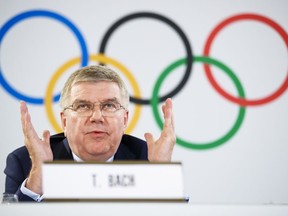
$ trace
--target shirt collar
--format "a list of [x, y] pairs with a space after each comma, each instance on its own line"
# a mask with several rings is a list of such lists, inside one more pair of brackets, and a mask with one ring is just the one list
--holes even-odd
[[[79, 162], [85, 162], [75, 154], [74, 153], [73, 151], [72, 154], [74, 161]], [[114, 158], [114, 154], [113, 156], [109, 158], [106, 162], [113, 162]]]

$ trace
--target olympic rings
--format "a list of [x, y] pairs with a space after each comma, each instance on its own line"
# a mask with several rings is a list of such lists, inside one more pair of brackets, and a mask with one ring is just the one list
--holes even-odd
[[[175, 95], [182, 89], [188, 80], [192, 70], [193, 56], [192, 51], [189, 40], [179, 26], [169, 19], [161, 15], [153, 13], [147, 12], [144, 12], [140, 13], [134, 13], [121, 18], [115, 23], [110, 27], [104, 36], [101, 43], [99, 53], [105, 54], [105, 50], [108, 40], [114, 31], [122, 24], [133, 19], [146, 17], [144, 18], [153, 18], [161, 21], [172, 27], [177, 33], [183, 41], [185, 48], [187, 56], [187, 65], [185, 73], [181, 81], [176, 88], [166, 95], [160, 97], [160, 101], [162, 102], [166, 99]], [[144, 104], [148, 105], [152, 102], [148, 99], [143, 99], [131, 96], [130, 99], [133, 102], [137, 104]]]
[[[81, 48], [82, 58], [81, 64], [82, 66], [86, 66], [88, 61], [88, 51], [86, 46], [85, 41], [82, 35], [75, 25], [70, 21], [66, 18], [60, 15], [53, 12], [41, 10], [33, 10], [35, 11], [30, 11], [19, 14], [14, 17], [6, 22], [2, 28], [0, 30], [0, 46], [2, 40], [5, 35], [14, 25], [23, 20], [28, 18], [40, 16], [49, 18], [54, 19], [59, 21], [70, 29], [74, 34], [78, 40]], [[37, 98], [29, 96], [19, 92], [10, 85], [5, 79], [0, 67], [0, 83], [8, 93], [20, 100], [27, 101], [25, 102], [36, 104], [43, 104], [43, 99], [41, 98]], [[59, 99], [59, 94], [54, 97], [54, 101], [58, 101]]]
[[[233, 22], [243, 20], [253, 20], [257, 21], [262, 22], [268, 25], [278, 32], [282, 39], [284, 40], [286, 47], [288, 47], [288, 36], [286, 32], [282, 27], [272, 20], [260, 15], [252, 14], [243, 14], [239, 15], [233, 16], [223, 21], [212, 31], [207, 40], [204, 50], [204, 56], [209, 56], [211, 45], [217, 34], [225, 27]], [[266, 97], [259, 99], [255, 100], [251, 100], [240, 98], [235, 97], [228, 93], [222, 88], [218, 84], [214, 78], [211, 71], [210, 66], [205, 64], [204, 67], [207, 76], [210, 82], [217, 92], [232, 102], [236, 103], [243, 106], [248, 106], [248, 105], [252, 106], [261, 105], [270, 102], [278, 97], [287, 89], [288, 85], [288, 73], [286, 78], [280, 87], [273, 93]]]
[[[270, 19], [260, 15], [252, 14], [242, 14], [230, 17], [224, 20], [213, 29], [205, 44], [203, 52], [203, 56], [199, 56], [194, 59], [190, 44], [186, 36], [179, 26], [169, 19], [159, 14], [149, 12], [133, 13], [121, 18], [113, 24], [104, 35], [99, 50], [100, 54], [89, 56], [88, 51], [83, 36], [74, 24], [66, 18], [56, 13], [43, 10], [31, 10], [33, 11], [24, 12], [15, 16], [6, 22], [0, 29], [0, 45], [7, 32], [17, 23], [25, 19], [41, 16], [56, 20], [68, 27], [76, 37], [79, 43], [81, 50], [81, 56], [70, 60], [63, 64], [52, 76], [48, 84], [44, 98], [37, 98], [22, 94], [13, 88], [5, 79], [0, 67], [0, 83], [8, 93], [14, 97], [29, 103], [38, 104], [44, 104], [49, 120], [54, 130], [58, 132], [62, 131], [55, 118], [53, 113], [52, 106], [53, 102], [57, 102], [60, 98], [60, 94], [53, 96], [53, 89], [60, 76], [71, 67], [80, 63], [82, 67], [87, 65], [89, 60], [112, 65], [119, 69], [129, 81], [132, 86], [134, 96], [130, 96], [131, 102], [135, 102], [135, 110], [132, 118], [126, 130], [127, 133], [131, 133], [140, 117], [141, 105], [147, 105], [151, 104], [154, 117], [158, 126], [162, 129], [163, 123], [158, 110], [158, 103], [163, 102], [166, 98], [175, 96], [184, 86], [188, 80], [192, 71], [192, 66], [194, 62], [200, 62], [204, 63], [205, 74], [215, 90], [230, 101], [239, 105], [238, 116], [231, 129], [219, 138], [213, 141], [205, 143], [199, 143], [189, 142], [180, 138], [177, 135], [177, 144], [190, 149], [198, 149], [203, 150], [217, 147], [223, 144], [233, 137], [243, 123], [246, 111], [246, 106], [250, 106], [261, 105], [272, 101], [284, 93], [288, 86], [288, 75], [280, 87], [273, 93], [263, 98], [255, 100], [249, 100], [245, 98], [245, 94], [242, 86], [239, 80], [229, 67], [209, 56], [212, 44], [217, 34], [225, 27], [234, 22], [245, 20], [253, 20], [266, 24], [275, 30], [284, 41], [286, 48], [288, 47], [288, 34], [280, 25]], [[185, 47], [186, 57], [178, 60], [171, 64], [162, 72], [156, 81], [151, 99], [142, 99], [139, 87], [131, 72], [119, 62], [104, 55], [108, 40], [117, 28], [124, 23], [137, 18], [151, 18], [163, 22], [173, 28], [177, 33], [183, 42]], [[158, 97], [159, 90], [164, 79], [176, 68], [186, 63], [186, 69], [184, 75], [176, 88], [167, 94]], [[238, 97], [233, 96], [223, 90], [215, 80], [210, 68], [210, 64], [217, 67], [227, 74], [233, 81], [237, 89]]]
[[[54, 116], [52, 108], [52, 100], [53, 90], [57, 81], [63, 73], [69, 69], [71, 67], [80, 62], [80, 57], [77, 57], [70, 60], [61, 66], [53, 75], [48, 83], [48, 85], [45, 96], [44, 104], [46, 112], [48, 116], [48, 118], [52, 126], [56, 132], [61, 132], [62, 130]], [[116, 67], [117, 68], [124, 74], [131, 84], [135, 95], [138, 97], [141, 97], [139, 86], [136, 80], [133, 76], [132, 74], [127, 68], [117, 61], [100, 54], [96, 55], [90, 55], [90, 61], [97, 61], [103, 63], [108, 63]], [[126, 133], [131, 133], [140, 117], [141, 110], [141, 106], [136, 104], [134, 114], [131, 121], [128, 126], [126, 130]]]
[[[245, 107], [240, 107], [239, 110], [237, 119], [232, 128], [222, 137], [214, 141], [202, 144], [194, 143], [186, 141], [178, 137], [175, 138], [177, 139], [176, 143], [184, 147], [188, 148], [201, 150], [206, 149], [214, 148], [226, 142], [233, 137], [233, 135], [237, 132], [241, 125], [243, 121], [245, 114]], [[163, 123], [159, 113], [157, 105], [158, 105], [158, 94], [162, 83], [167, 76], [176, 68], [181, 65], [186, 63], [187, 60], [184, 58], [176, 61], [170, 65], [162, 72], [157, 80], [153, 90], [152, 103], [152, 107], [153, 113], [159, 128], [163, 128]], [[223, 70], [232, 80], [236, 86], [239, 96], [245, 99], [245, 94], [242, 86], [239, 80], [233, 72], [226, 66], [222, 63], [214, 59], [207, 57], [195, 56], [194, 59], [195, 62], [202, 62], [206, 63], [211, 64]]]

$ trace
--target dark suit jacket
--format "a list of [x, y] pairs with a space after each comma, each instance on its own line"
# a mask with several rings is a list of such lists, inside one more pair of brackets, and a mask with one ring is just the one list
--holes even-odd
[[[17, 194], [20, 201], [35, 201], [22, 193], [20, 189], [21, 185], [28, 175], [30, 171], [31, 167], [31, 162], [28, 151], [26, 146], [22, 146], [11, 153], [7, 156], [6, 165], [4, 172], [6, 175], [5, 189], [5, 193], [10, 193]], [[147, 146], [146, 142], [138, 138], [128, 135], [123, 135], [121, 142], [117, 151], [114, 156], [114, 160], [148, 160]], [[63, 133], [59, 133], [50, 137], [50, 143], [53, 154], [53, 160], [73, 160], [72, 153], [68, 144], [68, 142]]]

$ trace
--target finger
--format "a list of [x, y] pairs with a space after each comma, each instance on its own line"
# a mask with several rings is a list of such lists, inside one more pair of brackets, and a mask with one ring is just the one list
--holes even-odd
[[20, 107], [21, 121], [23, 133], [25, 138], [29, 140], [32, 138], [33, 139], [38, 139], [38, 136], [31, 122], [31, 117], [28, 110], [27, 104], [23, 101], [20, 102]]
[[169, 97], [165, 102], [162, 107], [162, 111], [164, 116], [164, 119], [169, 119], [167, 120], [171, 119], [172, 115], [172, 101]]
[[43, 141], [46, 143], [50, 143], [50, 132], [48, 130], [44, 130], [46, 131], [43, 131], [42, 138], [43, 136]]
[[164, 126], [163, 130], [174, 130], [174, 124], [173, 115], [173, 111], [172, 113], [173, 106], [171, 98], [169, 98], [164, 102], [166, 103], [162, 106], [162, 110], [164, 115]]
[[154, 141], [153, 135], [150, 133], [145, 133], [144, 136], [147, 143], [149, 149], [149, 146], [153, 145]]
[[21, 122], [22, 128], [24, 135], [26, 134], [26, 130], [27, 114], [28, 112], [26, 104], [24, 101], [20, 101], [20, 108]]

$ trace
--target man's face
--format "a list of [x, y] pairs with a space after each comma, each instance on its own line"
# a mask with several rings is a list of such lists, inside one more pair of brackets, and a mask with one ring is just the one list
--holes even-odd
[[[114, 155], [118, 148], [123, 134], [127, 126], [128, 116], [128, 112], [124, 109], [120, 109], [114, 113], [112, 117], [103, 117], [98, 105], [96, 105], [92, 114], [88, 117], [80, 117], [75, 111], [68, 109], [61, 113], [61, 120], [63, 129], [69, 143], [70, 147], [75, 154], [83, 160], [101, 161], [105, 161]], [[102, 82], [83, 82], [73, 86], [71, 90], [70, 100], [70, 104], [77, 100], [86, 101], [97, 103], [104, 102], [111, 99], [116, 100], [121, 104], [123, 104], [123, 100], [120, 93], [120, 90], [117, 84], [112, 82], [100, 81]]]

